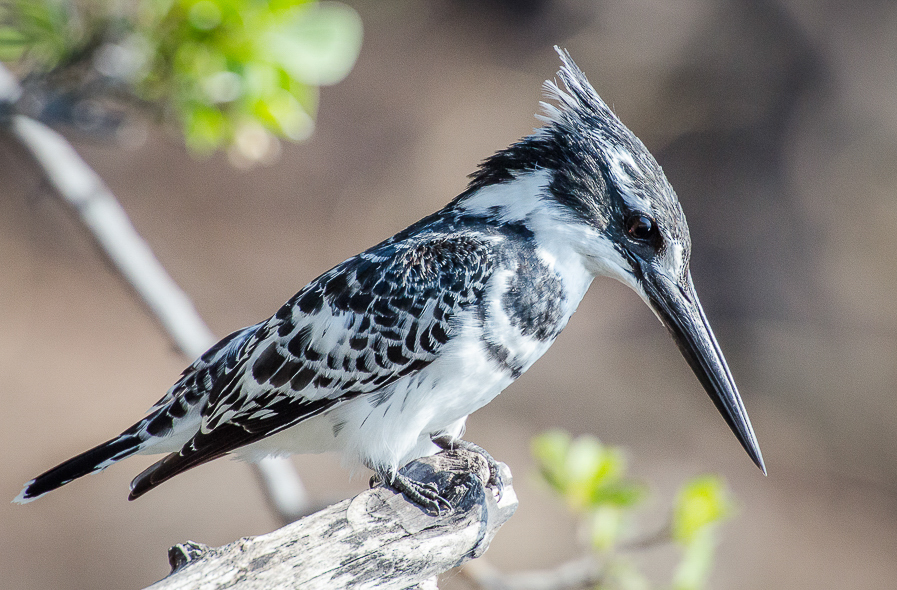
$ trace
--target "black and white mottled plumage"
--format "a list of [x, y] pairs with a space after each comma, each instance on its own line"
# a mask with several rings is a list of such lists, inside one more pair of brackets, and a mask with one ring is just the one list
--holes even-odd
[[[302, 289], [268, 320], [232, 333], [192, 364], [145, 418], [120, 435], [30, 481], [15, 501], [27, 502], [69, 482], [133, 454], [169, 453], [132, 482], [131, 499], [139, 496], [182, 471], [232, 452], [252, 460], [272, 454], [339, 451], [349, 463], [366, 465], [391, 482], [405, 462], [436, 451], [434, 437], [459, 437], [467, 416], [490, 401], [539, 359], [563, 329], [595, 276], [612, 276], [633, 288], [664, 321], [749, 453], [762, 465], [750, 425], [737, 393], [715, 394], [732, 375], [700, 356], [720, 354], [711, 334], [692, 348], [711, 350], [690, 355], [676, 328], [696, 305], [694, 321], [707, 323], [693, 294], [688, 267], [691, 241], [679, 201], [653, 157], [601, 100], [566, 52], [560, 52], [564, 67], [558, 72], [565, 89], [547, 81], [546, 91], [556, 104], [544, 104], [543, 128], [486, 160], [472, 177], [468, 189], [441, 210], [327, 272]], [[667, 290], [675, 303], [664, 304]]]

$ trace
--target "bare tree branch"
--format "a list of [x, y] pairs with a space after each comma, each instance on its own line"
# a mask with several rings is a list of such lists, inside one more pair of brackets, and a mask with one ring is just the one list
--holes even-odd
[[[198, 357], [216, 342], [216, 338], [197, 312], [189, 298], [178, 286], [154, 256], [149, 246], [137, 233], [124, 210], [111, 191], [64, 137], [37, 120], [14, 112], [14, 105], [23, 93], [21, 87], [10, 71], [0, 64], [0, 122], [5, 123], [13, 135], [30, 153], [51, 185], [89, 231], [103, 253], [146, 305], [179, 349], [190, 359]], [[284, 522], [291, 522], [308, 510], [307, 493], [290, 460], [270, 458], [258, 463], [258, 471], [270, 503]]]
[[594, 588], [604, 580], [604, 570], [599, 562], [592, 556], [587, 556], [580, 559], [567, 562], [553, 569], [504, 574], [486, 561], [481, 560], [467, 564], [460, 572], [476, 587], [483, 590], [583, 590]]
[[501, 500], [496, 500], [493, 490], [483, 486], [489, 477], [489, 466], [481, 455], [464, 450], [454, 450], [418, 460], [403, 468], [402, 472], [415, 480], [434, 483], [455, 508], [450, 512], [437, 515], [429, 514], [390, 489], [378, 487], [341, 502], [271, 533], [239, 540], [223, 547], [213, 548], [190, 542], [173, 547], [169, 553], [173, 572], [146, 590], [224, 589], [247, 590], [300, 588], [306, 590], [349, 588], [407, 589], [412, 588], [435, 589], [437, 575], [483, 554], [500, 526], [516, 511], [517, 500], [507, 466], [501, 465], [504, 488]]

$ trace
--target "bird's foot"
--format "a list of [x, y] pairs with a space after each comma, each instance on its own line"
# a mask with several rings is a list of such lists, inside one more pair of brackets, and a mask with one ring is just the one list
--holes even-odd
[[435, 445], [444, 450], [452, 450], [456, 449], [465, 450], [481, 456], [486, 462], [489, 468], [490, 474], [487, 485], [495, 490], [496, 498], [499, 502], [502, 497], [504, 485], [501, 476], [499, 464], [487, 451], [478, 445], [448, 434], [444, 434], [430, 438]]
[[370, 478], [373, 485], [375, 477], [380, 481], [385, 481], [389, 487], [404, 495], [411, 501], [425, 509], [434, 512], [440, 517], [444, 508], [448, 512], [453, 511], [453, 506], [445, 497], [441, 495], [435, 483], [423, 483], [412, 479], [400, 473], [396, 473], [390, 477], [378, 474]]

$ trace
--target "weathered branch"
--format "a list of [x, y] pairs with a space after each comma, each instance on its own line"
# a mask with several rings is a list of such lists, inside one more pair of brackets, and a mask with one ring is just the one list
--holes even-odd
[[[170, 276], [135, 229], [115, 196], [98, 175], [81, 157], [64, 137], [37, 120], [14, 112], [14, 105], [23, 93], [21, 87], [10, 71], [0, 64], [0, 119], [18, 141], [28, 150], [47, 180], [88, 230], [102, 252], [148, 308], [180, 350], [190, 359], [198, 357], [216, 342], [212, 332], [201, 318], [189, 298]], [[304, 487], [292, 464], [285, 459], [267, 459], [257, 466], [270, 503], [284, 522], [289, 522], [305, 513], [308, 503]]]
[[213, 548], [190, 542], [173, 547], [168, 554], [174, 571], [168, 576], [146, 590], [224, 589], [243, 590], [373, 588], [383, 589], [434, 588], [437, 575], [481, 555], [487, 548], [498, 529], [516, 511], [517, 501], [507, 466], [501, 465], [504, 487], [501, 499], [497, 500], [492, 489], [483, 486], [489, 475], [488, 464], [479, 454], [456, 449], [418, 460], [403, 468], [402, 472], [419, 481], [434, 483], [455, 508], [450, 513], [431, 515], [388, 488], [376, 487], [268, 534], [242, 539], [225, 546]]
[[577, 560], [567, 562], [553, 569], [522, 572], [511, 574], [504, 574], [487, 562], [482, 560], [465, 566], [461, 573], [478, 588], [485, 590], [584, 590], [597, 587], [604, 579], [605, 571], [601, 564], [592, 556], [586, 556]]

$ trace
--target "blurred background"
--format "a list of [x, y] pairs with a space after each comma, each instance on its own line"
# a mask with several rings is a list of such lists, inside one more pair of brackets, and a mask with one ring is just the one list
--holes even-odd
[[[553, 44], [567, 48], [608, 104], [654, 153], [678, 193], [692, 228], [694, 280], [752, 418], [770, 473], [765, 479], [749, 461], [658, 322], [633, 293], [609, 280], [597, 280], [557, 343], [534, 368], [469, 421], [467, 437], [511, 466], [521, 507], [495, 539], [486, 557], [503, 571], [549, 567], [578, 555], [574, 521], [534, 479], [529, 439], [555, 426], [627, 447], [633, 474], [651, 483], [655, 525], [679, 482], [701, 472], [720, 472], [739, 500], [738, 516], [725, 526], [710, 587], [723, 589], [848, 587], [893, 588], [897, 582], [897, 304], [897, 99], [897, 4], [884, 0], [845, 2], [797, 0], [555, 0], [403, 0], [392, 2], [349, 0], [365, 27], [358, 63], [343, 82], [323, 90], [314, 135], [303, 144], [285, 143], [271, 165], [239, 169], [221, 154], [195, 159], [177, 136], [148, 125], [145, 142], [115, 142], [72, 136], [80, 152], [110, 186], [141, 233], [219, 336], [265, 318], [314, 276], [440, 207], [461, 191], [479, 161], [533, 130], [543, 81], [559, 69]], [[0, 498], [12, 499], [32, 476], [126, 428], [163, 394], [187, 363], [100, 255], [21, 149], [5, 135], [0, 142], [0, 431]], [[168, 574], [167, 547], [189, 539], [216, 546], [278, 528], [251, 471], [241, 463], [221, 459], [180, 476], [135, 503], [126, 502], [128, 481], [154, 459], [139, 456], [23, 507], [0, 503], [0, 566], [4, 588], [34, 589], [141, 588]], [[320, 503], [342, 499], [366, 488], [368, 473], [351, 478], [332, 456], [295, 458], [309, 490]], [[649, 568], [664, 569], [673, 557], [663, 550], [642, 556]], [[451, 575], [442, 587], [466, 587]]]

